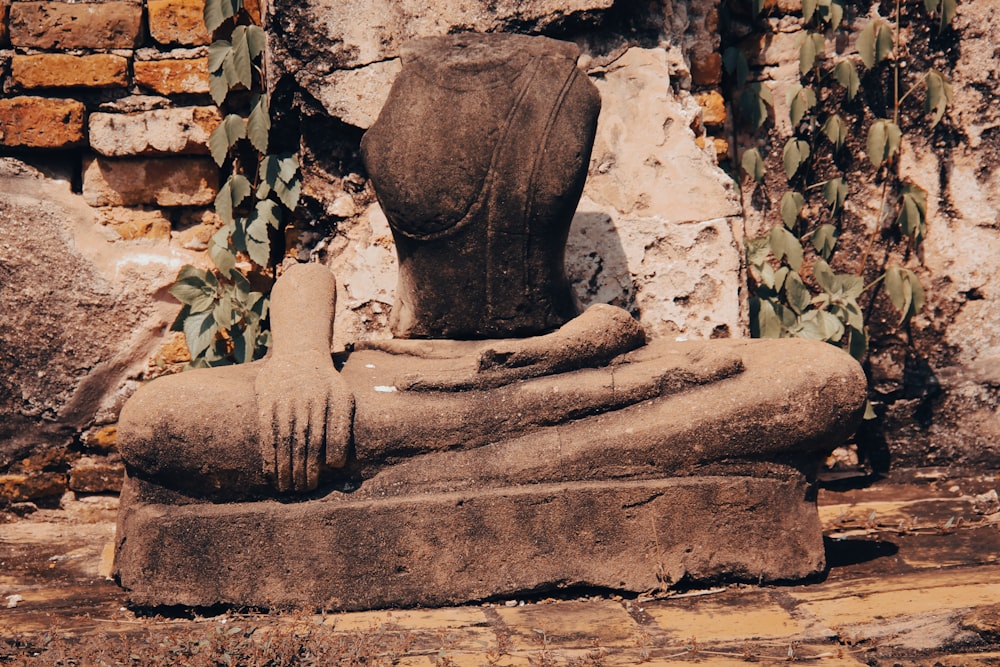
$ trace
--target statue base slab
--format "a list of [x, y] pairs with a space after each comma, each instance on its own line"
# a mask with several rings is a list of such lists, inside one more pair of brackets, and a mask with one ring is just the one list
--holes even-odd
[[335, 492], [319, 499], [297, 502], [159, 504], [139, 480], [129, 478], [123, 491], [116, 545], [116, 577], [135, 606], [179, 605], [197, 607], [224, 604], [262, 608], [306, 608], [336, 610], [449, 605], [578, 587], [593, 587], [638, 593], [664, 588], [681, 580], [766, 582], [809, 578], [825, 570], [825, 553], [814, 493], [801, 475], [787, 477], [707, 476], [644, 480], [553, 483], [390, 497]]

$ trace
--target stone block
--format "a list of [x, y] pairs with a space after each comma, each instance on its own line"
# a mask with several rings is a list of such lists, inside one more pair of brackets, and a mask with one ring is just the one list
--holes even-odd
[[203, 45], [208, 44], [212, 41], [203, 20], [204, 0], [147, 0], [149, 30], [152, 37], [158, 44]]
[[62, 473], [43, 472], [41, 473], [12, 473], [0, 475], [0, 504], [10, 504], [59, 497], [66, 491], [66, 475]]
[[399, 58], [373, 64], [357, 69], [335, 71], [324, 77], [316, 77], [311, 86], [317, 98], [330, 115], [358, 128], [367, 129], [373, 124], [386, 100], [392, 83], [401, 70]]
[[117, 449], [117, 425], [111, 424], [100, 428], [88, 434], [85, 443], [86, 449], [106, 453]]
[[82, 56], [76, 56], [64, 54], [42, 54], [38, 55], [14, 55], [12, 61], [12, 76], [15, 83], [25, 89], [68, 87], [85, 87], [98, 88], [121, 87], [127, 85], [127, 59], [121, 56], [110, 54], [97, 54]]
[[84, 140], [84, 119], [85, 107], [81, 102], [70, 99], [58, 99], [24, 96], [0, 100], [0, 145], [11, 147], [40, 148], [66, 148], [81, 145]]
[[139, 43], [141, 36], [142, 3], [110, 0], [106, 1], [79, 3], [49, 1], [13, 2], [10, 11], [9, 24], [10, 40], [13, 46], [54, 50], [69, 49], [132, 49]]
[[696, 50], [691, 57], [691, 70], [692, 82], [698, 86], [713, 86], [717, 85], [721, 82], [722, 74], [722, 57], [720, 53], [713, 51], [705, 52]]
[[161, 211], [124, 208], [120, 207], [109, 207], [98, 210], [97, 214], [103, 224], [111, 228], [124, 240], [148, 239], [153, 240], [169, 240], [171, 236], [171, 222]]
[[158, 154], [208, 154], [208, 138], [221, 121], [221, 116], [215, 107], [178, 107], [131, 113], [92, 113], [89, 118], [89, 139], [91, 148], [102, 155], [112, 157]]
[[84, 159], [83, 180], [83, 197], [92, 206], [136, 206], [153, 204], [166, 207], [179, 206], [204, 206], [213, 202], [218, 190], [218, 168], [210, 158], [182, 158], [110, 159], [103, 157], [93, 157]]
[[208, 58], [196, 58], [194, 59], [172, 59], [153, 61], [135, 61], [134, 66], [135, 84], [162, 95], [193, 93], [209, 93]]
[[116, 552], [116, 572], [134, 604], [208, 606], [218, 603], [274, 608], [298, 607], [348, 610], [384, 607], [436, 606], [575, 587], [600, 587], [639, 593], [681, 581], [772, 581], [804, 578], [820, 573], [826, 564], [822, 536], [814, 501], [804, 481], [736, 476], [679, 478], [663, 480], [552, 483], [389, 498], [336, 492], [318, 500], [294, 503], [160, 505], [142, 498], [142, 484], [129, 478], [123, 491]]
[[0, 0], [0, 47], [5, 47], [9, 45], [9, 30], [8, 25], [11, 0]]
[[725, 125], [726, 117], [726, 112], [725, 101], [721, 94], [717, 91], [711, 91], [694, 95], [696, 101], [702, 109], [702, 121], [706, 127], [713, 128], [719, 128]]
[[120, 492], [124, 475], [124, 465], [119, 462], [83, 457], [74, 463], [69, 472], [68, 488], [74, 492], [89, 493]]

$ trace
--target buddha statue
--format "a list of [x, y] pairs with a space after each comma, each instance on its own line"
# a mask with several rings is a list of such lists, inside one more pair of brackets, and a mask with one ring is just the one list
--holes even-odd
[[[851, 432], [860, 415], [867, 383], [851, 357], [824, 343], [799, 340], [647, 341], [642, 328], [625, 310], [599, 303], [580, 313], [562, 268], [567, 233], [586, 177], [600, 103], [598, 91], [576, 67], [577, 47], [543, 37], [466, 34], [420, 40], [402, 49], [403, 66], [380, 116], [361, 142], [364, 161], [392, 230], [400, 262], [392, 340], [358, 343], [348, 353], [330, 355], [337, 288], [332, 274], [318, 263], [293, 266], [277, 280], [271, 299], [272, 350], [264, 360], [241, 366], [197, 370], [154, 380], [126, 403], [119, 422], [119, 445], [128, 470], [118, 536], [118, 577], [144, 603], [326, 604], [341, 608], [455, 601], [505, 592], [478, 588], [538, 587], [549, 573], [522, 584], [499, 584], [488, 574], [463, 587], [447, 576], [440, 585], [414, 565], [424, 584], [376, 600], [340, 581], [359, 561], [378, 561], [400, 519], [379, 519], [379, 503], [443, 504], [468, 531], [490, 524], [468, 499], [486, 495], [523, 498], [558, 486], [564, 498], [615, 498], [668, 483], [680, 500], [694, 489], [718, 503], [725, 476], [781, 486], [795, 500], [774, 504], [775, 512], [809, 512], [806, 481], [819, 457]], [[236, 526], [255, 525], [263, 511], [273, 522], [260, 543], [282, 551], [273, 535], [306, 516], [323, 516], [321, 538], [341, 545], [343, 525], [357, 519], [383, 537], [379, 548], [315, 565], [331, 574], [310, 589], [283, 582], [267, 594], [251, 592], [230, 565], [206, 595], [182, 584], [192, 564], [160, 573], [163, 542], [197, 560], [207, 550], [248, 549], [266, 561], [265, 547], [223, 545]], [[801, 565], [789, 566], [779, 547], [766, 578], [801, 577], [822, 567], [822, 543], [813, 520], [806, 547], [794, 546]], [[301, 572], [319, 556], [308, 550], [290, 571]]]

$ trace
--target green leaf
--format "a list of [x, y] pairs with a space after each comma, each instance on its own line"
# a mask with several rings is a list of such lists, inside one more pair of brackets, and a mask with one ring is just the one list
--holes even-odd
[[848, 187], [843, 181], [843, 177], [836, 177], [826, 182], [823, 187], [822, 192], [825, 200], [831, 207], [831, 212], [834, 214], [842, 208], [848, 194]]
[[234, 219], [233, 211], [250, 195], [251, 187], [247, 178], [240, 174], [232, 174], [220, 189], [215, 199], [215, 211], [225, 223], [232, 223]]
[[249, 54], [252, 60], [257, 60], [266, 49], [266, 36], [264, 30], [260, 27], [256, 25], [249, 25], [246, 29], [246, 38]]
[[209, 138], [209, 147], [213, 158], [220, 167], [224, 164], [230, 148], [240, 139], [246, 136], [246, 125], [244, 120], [241, 116], [234, 114], [229, 114], [223, 120], [213, 131]]
[[793, 270], [798, 271], [803, 260], [804, 252], [800, 242], [796, 236], [790, 232], [783, 226], [776, 226], [771, 230], [769, 238], [771, 249], [776, 259], [780, 260], [784, 258]]
[[795, 328], [793, 332], [795, 336], [817, 340], [835, 342], [842, 338], [845, 330], [843, 324], [837, 317], [826, 311], [820, 310], [810, 310], [801, 316], [800, 326]]
[[231, 0], [206, 0], [203, 12], [203, 18], [207, 29], [209, 33], [214, 33], [225, 20], [235, 15], [238, 9], [242, 8], [242, 0], [237, 1]]
[[848, 351], [851, 356], [858, 361], [862, 361], [867, 353], [868, 347], [868, 337], [863, 328], [860, 329], [852, 327], [848, 327]]
[[856, 45], [859, 53], [866, 68], [870, 69], [883, 60], [891, 53], [893, 46], [893, 37], [891, 25], [881, 19], [875, 19], [866, 24], [859, 35]]
[[943, 33], [949, 25], [957, 12], [957, 0], [942, 0], [941, 15], [941, 19], [939, 33]]
[[291, 183], [286, 185], [280, 181], [276, 184], [275, 190], [282, 203], [290, 210], [295, 210], [301, 193], [301, 181], [296, 177]]
[[904, 235], [909, 236], [914, 240], [915, 244], [919, 244], [926, 234], [927, 192], [918, 186], [914, 185], [908, 185], [903, 188], [900, 200], [900, 211], [896, 221]]
[[799, 68], [800, 74], [804, 76], [807, 73], [812, 70], [817, 58], [823, 55], [825, 47], [823, 36], [817, 33], [805, 33], [799, 52]]
[[776, 314], [774, 306], [769, 300], [761, 299], [757, 297], [750, 298], [751, 319], [751, 336], [755, 338], [781, 338], [782, 324], [780, 317]]
[[822, 127], [821, 130], [831, 143], [840, 151], [847, 139], [847, 125], [839, 115], [833, 114], [827, 118]]
[[901, 138], [900, 127], [891, 121], [883, 119], [879, 119], [873, 123], [869, 130], [867, 141], [867, 153], [872, 164], [877, 168], [884, 162], [891, 159], [899, 149]]
[[744, 151], [741, 161], [741, 166], [744, 172], [749, 176], [757, 183], [763, 183], [765, 175], [765, 169], [764, 162], [757, 148], [752, 148]]
[[797, 221], [799, 214], [805, 204], [805, 199], [799, 192], [793, 191], [786, 191], [782, 197], [780, 204], [780, 210], [783, 221], [785, 225], [788, 229], [792, 229]]
[[237, 26], [234, 30], [231, 38], [233, 46], [233, 56], [232, 60], [238, 81], [248, 90], [252, 87], [252, 59], [250, 53], [250, 48], [247, 39], [247, 26]]
[[848, 94], [848, 99], [853, 99], [856, 95], [860, 87], [860, 80], [854, 63], [850, 60], [843, 60], [834, 67], [833, 74], [838, 83], [846, 89]]
[[892, 27], [887, 23], [883, 21], [879, 23], [877, 36], [875, 44], [875, 57], [876, 63], [880, 62], [886, 58], [892, 52], [893, 46], [893, 40]]
[[835, 275], [825, 260], [819, 259], [813, 264], [813, 275], [817, 283], [825, 292], [830, 293], [834, 292]]
[[817, 7], [817, 0], [802, 0], [802, 13], [803, 21], [806, 23], [810, 22]]
[[947, 106], [952, 101], [952, 91], [951, 84], [938, 72], [934, 70], [930, 70], [925, 77], [926, 86], [925, 111], [932, 114], [932, 127], [937, 125], [943, 117]]
[[823, 5], [823, 19], [831, 28], [835, 29], [839, 27], [843, 19], [844, 11], [844, 6], [842, 0], [832, 0], [829, 4]]
[[228, 95], [229, 87], [224, 73], [220, 70], [219, 72], [211, 73], [209, 77], [210, 94], [216, 105], [222, 105]]
[[287, 184], [290, 184], [297, 174], [299, 166], [297, 158], [294, 154], [279, 156], [279, 168], [278, 177]]
[[733, 86], [737, 88], [742, 88], [748, 79], [749, 75], [749, 66], [745, 55], [742, 50], [731, 46], [726, 48], [723, 54], [723, 66], [732, 79]]
[[200, 313], [195, 313], [186, 318], [183, 325], [183, 329], [187, 345], [192, 358], [199, 357], [214, 341], [217, 329], [212, 310], [207, 310]]
[[231, 297], [227, 294], [223, 294], [215, 306], [213, 313], [213, 318], [221, 329], [229, 329], [237, 320], [233, 302]]
[[229, 278], [236, 264], [236, 256], [228, 249], [228, 242], [230, 230], [228, 225], [219, 229], [212, 237], [209, 242], [208, 251], [209, 255], [221, 273]]
[[252, 100], [252, 108], [247, 123], [247, 135], [254, 147], [260, 153], [266, 153], [271, 125], [269, 110], [269, 99], [267, 95], [255, 95]]
[[886, 290], [894, 306], [901, 313], [900, 326], [910, 317], [921, 310], [924, 304], [925, 297], [923, 289], [915, 275], [912, 271], [898, 267], [891, 267], [886, 270], [884, 285]]
[[793, 137], [786, 142], [783, 151], [783, 160], [784, 170], [788, 179], [791, 179], [810, 155], [810, 148], [807, 142]]
[[[811, 239], [811, 243], [816, 251], [823, 259], [827, 260], [831, 257], [839, 234], [837, 229], [834, 225], [828, 224], [821, 224], [814, 233]], [[815, 265], [814, 267], [814, 276], [815, 274]]]
[[184, 305], [189, 306], [189, 313], [199, 313], [212, 308], [216, 298], [218, 283], [211, 274], [206, 271], [187, 266], [179, 274], [177, 280], [167, 291]]
[[817, 100], [816, 95], [812, 88], [795, 84], [790, 88], [786, 94], [786, 101], [790, 107], [790, 119], [793, 126], [797, 126], [807, 112], [816, 106]]
[[210, 73], [214, 73], [222, 71], [225, 60], [232, 58], [232, 44], [227, 40], [216, 40], [209, 46], [208, 57], [208, 68]]
[[802, 314], [809, 307], [812, 296], [808, 289], [803, 282], [797, 272], [792, 271], [787, 276], [784, 287], [788, 305], [798, 314]]
[[765, 5], [765, 0], [750, 0], [751, 10], [752, 16], [755, 20], [759, 16], [763, 9]]
[[933, 14], [937, 9], [940, 3], [940, 0], [924, 0], [924, 5], [926, 10], [929, 14]]
[[246, 230], [246, 250], [252, 261], [261, 266], [267, 266], [270, 256], [270, 244], [268, 227], [279, 228], [280, 224], [280, 210], [276, 202], [269, 200], [259, 200], [248, 219]]

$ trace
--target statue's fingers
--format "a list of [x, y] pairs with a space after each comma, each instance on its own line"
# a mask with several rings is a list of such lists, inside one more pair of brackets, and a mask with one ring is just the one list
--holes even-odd
[[332, 387], [325, 406], [326, 414], [325, 423], [326, 431], [324, 437], [326, 466], [336, 469], [342, 468], [347, 464], [348, 451], [351, 443], [354, 408], [354, 401], [353, 396], [347, 388], [340, 383]]
[[308, 443], [310, 427], [310, 418], [312, 410], [311, 399], [304, 409], [300, 408], [296, 413], [295, 426], [291, 447], [291, 476], [292, 488], [298, 491], [306, 490], [307, 473], [306, 469], [308, 454]]
[[309, 426], [307, 436], [307, 449], [305, 463], [305, 490], [312, 490], [318, 488], [319, 480], [320, 457], [323, 451], [325, 408], [327, 401], [319, 400], [310, 404]]
[[290, 409], [281, 410], [277, 416], [278, 432], [276, 454], [276, 468], [278, 487], [279, 491], [285, 492], [293, 489], [292, 470], [293, 444], [296, 422], [294, 411]]

